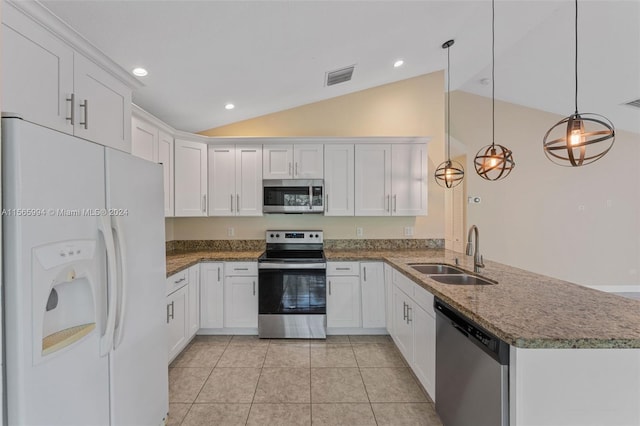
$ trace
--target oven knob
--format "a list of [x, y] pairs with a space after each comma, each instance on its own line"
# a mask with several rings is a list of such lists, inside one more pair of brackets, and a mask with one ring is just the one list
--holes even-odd
[[317, 238], [319, 238], [319, 235], [317, 234], [314, 236]]
[[313, 234], [309, 234], [309, 238], [313, 238]]
[[274, 236], [274, 234], [270, 234], [270, 237], [273, 238]]
[[276, 238], [279, 238], [281, 236], [278, 234], [276, 234]]

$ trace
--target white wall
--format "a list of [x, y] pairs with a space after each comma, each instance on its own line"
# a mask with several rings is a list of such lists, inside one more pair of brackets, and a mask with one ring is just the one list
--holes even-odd
[[491, 112], [490, 99], [459, 91], [452, 93], [451, 123], [452, 135], [467, 147], [467, 191], [469, 196], [481, 196], [481, 204], [467, 205], [467, 226], [478, 224], [481, 238], [481, 252], [486, 258], [580, 284], [597, 286], [638, 284], [640, 226], [638, 220], [640, 213], [639, 181], [640, 134], [618, 131], [613, 150], [596, 163], [578, 168], [561, 167], [549, 162], [542, 150], [542, 142], [545, 132], [563, 117], [503, 102], [496, 102], [496, 141], [513, 150], [517, 168], [503, 181], [489, 182], [478, 177], [473, 169], [473, 158], [480, 148], [491, 143]]

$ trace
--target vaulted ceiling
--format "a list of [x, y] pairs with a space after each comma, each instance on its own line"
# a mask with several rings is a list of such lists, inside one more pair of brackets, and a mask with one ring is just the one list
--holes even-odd
[[[444, 69], [447, 55], [440, 45], [449, 38], [457, 41], [451, 49], [451, 88], [491, 96], [491, 85], [486, 83], [491, 74], [491, 2], [487, 0], [411, 1], [297, 1], [118, 1], [110, 0], [78, 1], [41, 0], [41, 2], [127, 71], [142, 65], [150, 75], [138, 78], [145, 86], [134, 93], [134, 102], [174, 127], [185, 131], [198, 131]], [[563, 115], [573, 113], [573, 1], [500, 0], [496, 1], [496, 98]], [[580, 111], [606, 114], [618, 127], [640, 133], [640, 109], [622, 104], [640, 97], [640, 0], [582, 0], [580, 4]], [[356, 64], [352, 81], [329, 87], [324, 85], [325, 72]], [[399, 57], [405, 61], [402, 67], [392, 67]], [[224, 109], [226, 103], [236, 104], [233, 110]]]

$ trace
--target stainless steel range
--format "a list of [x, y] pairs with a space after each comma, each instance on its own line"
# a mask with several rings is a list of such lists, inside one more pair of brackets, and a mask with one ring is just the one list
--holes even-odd
[[258, 320], [259, 338], [326, 338], [326, 260], [323, 250], [323, 231], [301, 231], [275, 230], [266, 232], [266, 251], [258, 259], [259, 274], [258, 285], [259, 315]]

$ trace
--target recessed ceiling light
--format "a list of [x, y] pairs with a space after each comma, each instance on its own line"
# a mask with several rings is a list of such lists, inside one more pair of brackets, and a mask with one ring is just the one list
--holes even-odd
[[132, 69], [132, 73], [137, 76], [142, 77], [146, 76], [148, 75], [148, 71], [146, 69], [139, 67]]
[[393, 66], [397, 68], [398, 67], [402, 66], [404, 63], [405, 62], [401, 59], [395, 61]]
[[225, 109], [230, 110], [234, 109], [235, 107], [235, 105], [231, 103], [227, 103], [225, 106]]

